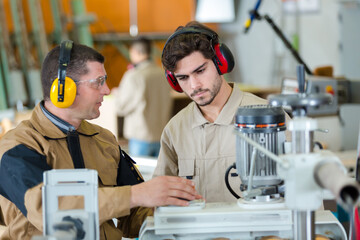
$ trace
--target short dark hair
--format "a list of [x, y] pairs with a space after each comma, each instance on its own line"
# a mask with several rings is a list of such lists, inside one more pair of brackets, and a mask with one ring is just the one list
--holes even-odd
[[164, 68], [172, 72], [175, 71], [177, 62], [194, 52], [197, 51], [201, 52], [206, 59], [210, 59], [214, 58], [215, 54], [213, 46], [219, 42], [218, 35], [212, 30], [196, 21], [192, 21], [183, 26], [178, 27], [174, 33], [188, 27], [191, 27], [205, 30], [213, 34], [216, 37], [212, 39], [205, 34], [199, 33], [191, 33], [181, 34], [177, 35], [167, 42], [163, 50], [162, 57], [162, 63]]
[[137, 38], [133, 41], [132, 42], [130, 47], [135, 49], [140, 53], [145, 55], [150, 56], [151, 54], [152, 49], [151, 42], [148, 38], [144, 37], [141, 37]]
[[[86, 67], [87, 62], [93, 61], [95, 62], [104, 63], [105, 60], [103, 55], [98, 52], [94, 49], [84, 45], [74, 43], [71, 51], [70, 60], [66, 70], [66, 76], [67, 76], [75, 80], [79, 79], [80, 76], [87, 74], [90, 70]], [[44, 60], [42, 65], [41, 76], [43, 94], [44, 100], [50, 100], [50, 89], [53, 82], [58, 76], [59, 62], [60, 44], [51, 50], [47, 55]]]

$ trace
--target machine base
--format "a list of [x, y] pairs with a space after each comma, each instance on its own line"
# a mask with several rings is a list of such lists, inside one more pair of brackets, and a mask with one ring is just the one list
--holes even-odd
[[[207, 239], [222, 238], [248, 240], [257, 239], [264, 236], [276, 236], [282, 238], [289, 239], [293, 239], [293, 226], [292, 211], [285, 208], [283, 204], [278, 204], [267, 209], [263, 206], [259, 208], [254, 207], [250, 208], [242, 208], [236, 203], [207, 203], [201, 208], [173, 207], [161, 207], [156, 209], [153, 217], [148, 217], [141, 227], [139, 240], [166, 239], [175, 239], [179, 240], [184, 239]], [[340, 223], [330, 211], [317, 211], [315, 214], [315, 233], [334, 239], [342, 240], [347, 239], [346, 232]]]

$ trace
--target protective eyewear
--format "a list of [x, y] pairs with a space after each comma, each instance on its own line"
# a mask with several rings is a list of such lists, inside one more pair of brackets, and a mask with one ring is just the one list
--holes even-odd
[[105, 76], [101, 76], [95, 79], [85, 80], [77, 80], [74, 82], [79, 83], [85, 82], [89, 83], [90, 87], [97, 89], [98, 89], [102, 86], [103, 86], [107, 79], [107, 75], [103, 75]]

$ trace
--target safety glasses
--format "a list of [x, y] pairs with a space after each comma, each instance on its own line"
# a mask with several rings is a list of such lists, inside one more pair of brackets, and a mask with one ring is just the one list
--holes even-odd
[[105, 76], [101, 76], [95, 79], [85, 80], [75, 80], [76, 83], [84, 83], [84, 82], [88, 83], [90, 87], [97, 89], [98, 89], [102, 86], [103, 86], [107, 79], [107, 75], [103, 75]]

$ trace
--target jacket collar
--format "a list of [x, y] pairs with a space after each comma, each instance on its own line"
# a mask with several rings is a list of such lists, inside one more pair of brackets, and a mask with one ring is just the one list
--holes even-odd
[[70, 124], [67, 122], [61, 119], [47, 110], [44, 106], [44, 102], [43, 101], [40, 103], [40, 107], [44, 115], [56, 126], [63, 132], [66, 133], [76, 131], [75, 127]]
[[[234, 116], [243, 98], [243, 93], [238, 85], [239, 84], [229, 83], [230, 85], [233, 89], [230, 96], [228, 100], [224, 106], [216, 120], [215, 120], [213, 124], [222, 125], [228, 125], [234, 123]], [[204, 118], [203, 114], [202, 114], [200, 109], [197, 104], [194, 103], [196, 102], [192, 102], [193, 107], [192, 111], [193, 111], [192, 117], [193, 115], [192, 128], [195, 128], [206, 124], [210, 124], [210, 122]]]
[[68, 132], [76, 130], [79, 134], [87, 136], [91, 136], [95, 135], [99, 133], [99, 129], [97, 129], [91, 124], [84, 120], [81, 123], [77, 131], [74, 126], [65, 121], [51, 113], [44, 107], [44, 102], [42, 101], [35, 107], [31, 117], [30, 121], [36, 130], [42, 135], [53, 139], [66, 138]]

